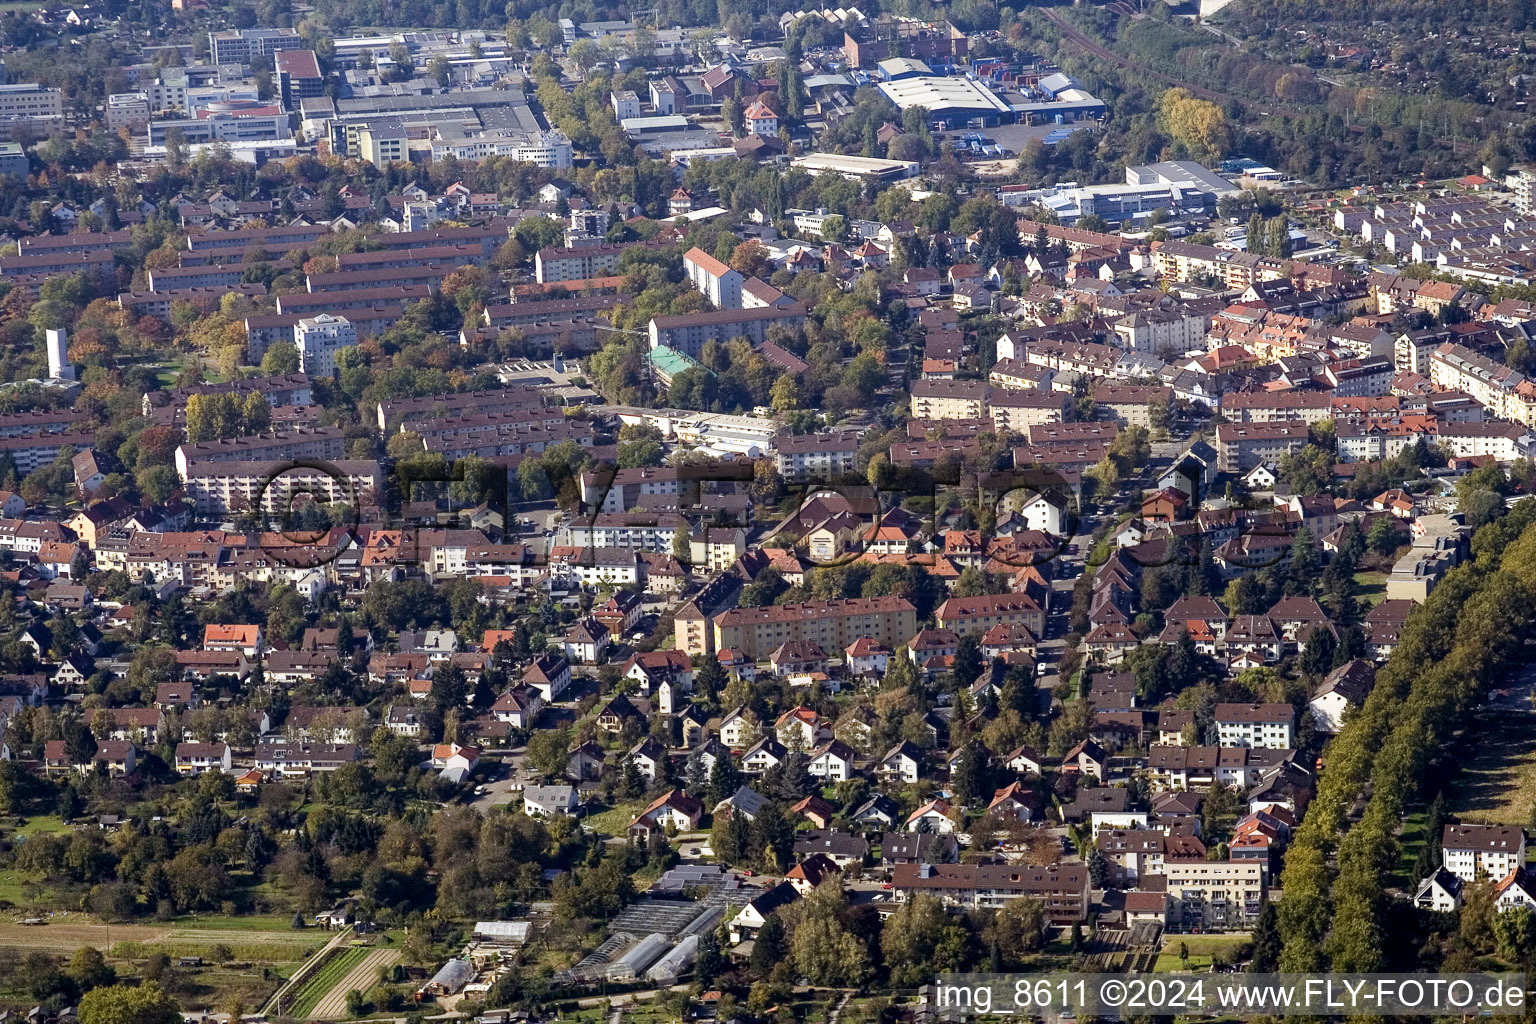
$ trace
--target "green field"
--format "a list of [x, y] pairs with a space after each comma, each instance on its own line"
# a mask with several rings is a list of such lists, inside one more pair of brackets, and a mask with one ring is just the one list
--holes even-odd
[[[1229, 959], [1233, 950], [1251, 940], [1251, 935], [1247, 933], [1226, 934], [1173, 934], [1165, 936], [1153, 970], [1159, 974], [1186, 970], [1195, 971], [1209, 971], [1219, 954]], [[1181, 944], [1188, 949], [1187, 969], [1179, 954]]]
[[1381, 572], [1367, 571], [1356, 573], [1354, 577], [1357, 597], [1366, 610], [1373, 608], [1385, 598], [1387, 574]]
[[619, 804], [600, 812], [584, 817], [581, 823], [590, 827], [600, 834], [613, 835], [622, 835], [638, 813], [646, 804], [638, 800]]
[[292, 1017], [301, 1018], [311, 1013], [319, 1002], [359, 963], [373, 951], [368, 947], [347, 947], [336, 955], [322, 968], [308, 979], [300, 988], [288, 1013]]
[[1412, 877], [1414, 867], [1423, 846], [1427, 839], [1425, 829], [1428, 822], [1428, 814], [1426, 805], [1419, 804], [1415, 809], [1404, 816], [1398, 839], [1398, 882], [1405, 887], [1413, 887], [1418, 880]]
[[1153, 967], [1154, 973], [1169, 973], [1189, 971], [1194, 972], [1209, 972], [1214, 959], [1209, 955], [1190, 953], [1187, 963], [1179, 960], [1176, 946], [1173, 952], [1164, 952], [1159, 955]]

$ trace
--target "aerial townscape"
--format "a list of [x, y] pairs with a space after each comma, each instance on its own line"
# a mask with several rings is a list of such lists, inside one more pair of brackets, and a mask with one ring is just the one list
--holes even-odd
[[480, 1024], [939, 1024], [938, 975], [1533, 972], [1536, 954], [1536, 485], [1536, 6], [1416, 0], [1115, 0], [1016, 8], [992, 0], [625, 4], [470, 0], [16, 0], [0, 9], [0, 1024], [267, 1024], [354, 1020]]

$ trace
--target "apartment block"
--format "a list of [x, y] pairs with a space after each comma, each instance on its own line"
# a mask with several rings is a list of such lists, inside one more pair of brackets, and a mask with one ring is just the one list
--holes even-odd
[[1304, 422], [1272, 422], [1251, 424], [1235, 423], [1220, 424], [1217, 429], [1216, 442], [1219, 470], [1224, 473], [1234, 474], [1244, 472], [1263, 462], [1277, 461], [1283, 455], [1296, 453], [1309, 442], [1308, 427]]
[[684, 270], [692, 284], [720, 310], [735, 309], [741, 307], [741, 288], [744, 281], [743, 275], [698, 247], [693, 247], [684, 256]]
[[799, 482], [804, 480], [831, 481], [856, 470], [858, 449], [861, 433], [856, 429], [804, 435], [780, 434], [774, 440], [778, 472], [786, 481]]
[[1524, 867], [1526, 859], [1526, 842], [1524, 830], [1518, 827], [1499, 825], [1453, 824], [1446, 826], [1442, 835], [1442, 858], [1445, 869], [1465, 882], [1474, 882], [1480, 879], [1498, 881], [1517, 868]]
[[944, 420], [977, 420], [987, 417], [987, 383], [979, 380], [933, 379], [920, 379], [912, 382], [910, 390], [911, 413], [914, 418]]
[[842, 651], [860, 637], [869, 637], [894, 649], [916, 633], [916, 610], [906, 599], [896, 596], [806, 602], [756, 608], [739, 608], [724, 612], [714, 619], [714, 650], [737, 649], [754, 661], [765, 660], [771, 652], [785, 642], [808, 642], [817, 644], [825, 651]]
[[1292, 738], [1293, 708], [1288, 704], [1252, 704], [1220, 703], [1215, 706], [1213, 720], [1218, 732], [1218, 739], [1220, 747], [1237, 747], [1279, 749], [1289, 749], [1293, 747]]
[[200, 516], [212, 517], [258, 506], [269, 514], [280, 514], [288, 510], [298, 497], [305, 494], [318, 503], [360, 505], [367, 500], [367, 495], [382, 493], [384, 478], [377, 462], [370, 460], [345, 460], [333, 462], [325, 470], [294, 466], [289, 461], [259, 462], [199, 460], [189, 464], [183, 474], [185, 494]]
[[1031, 898], [1043, 903], [1050, 922], [1059, 925], [1075, 924], [1087, 920], [1090, 884], [1087, 868], [1080, 865], [1057, 865], [1046, 867], [1003, 864], [946, 864], [910, 863], [895, 865], [892, 870], [892, 886], [898, 898], [908, 900], [919, 894], [933, 895], [954, 906], [975, 908], [1000, 907], [1014, 899]]
[[1219, 861], [1195, 860], [1165, 860], [1163, 871], [1171, 906], [1170, 915], [1186, 929], [1199, 928], [1203, 930], [1249, 929], [1257, 919], [1267, 895], [1264, 865], [1256, 860]]
[[355, 327], [344, 317], [322, 313], [316, 317], [299, 320], [294, 329], [295, 344], [298, 350], [300, 369], [311, 376], [331, 377], [337, 369], [336, 356], [341, 349], [356, 346], [358, 338]]
[[[726, 342], [738, 337], [746, 338], [755, 345], [761, 345], [766, 339], [768, 329], [777, 326], [796, 331], [805, 324], [806, 306], [798, 302], [793, 306], [745, 309], [733, 308], [654, 318], [649, 322], [650, 348], [666, 346], [697, 360], [706, 341]], [[614, 305], [614, 300], [610, 297], [605, 304]]]

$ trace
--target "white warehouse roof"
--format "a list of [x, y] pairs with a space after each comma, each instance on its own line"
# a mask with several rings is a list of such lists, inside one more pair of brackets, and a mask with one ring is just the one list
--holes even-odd
[[924, 76], [879, 83], [879, 89], [900, 108], [923, 107], [936, 117], [950, 110], [989, 110], [1001, 115], [1012, 114], [1012, 108], [987, 88], [967, 78], [935, 76]]

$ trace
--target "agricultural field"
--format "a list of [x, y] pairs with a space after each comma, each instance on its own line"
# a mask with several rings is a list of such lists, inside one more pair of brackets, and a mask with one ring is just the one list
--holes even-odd
[[[154, 954], [164, 954], [175, 965], [184, 958], [199, 958], [201, 966], [174, 966], [176, 993], [202, 1005], [258, 1007], [326, 938], [315, 930], [292, 931], [287, 918], [260, 916], [241, 919], [218, 916], [189, 917], [165, 923], [104, 924], [77, 913], [55, 913], [45, 917], [45, 925], [21, 926], [18, 914], [0, 918], [0, 960], [15, 960], [35, 950], [66, 958], [84, 945], [102, 950], [121, 974], [136, 975]], [[23, 992], [0, 986], [0, 1004], [19, 1005], [28, 998]]]
[[117, 924], [112, 925], [95, 923], [87, 915], [63, 913], [51, 916], [46, 924], [34, 926], [21, 926], [11, 919], [0, 927], [0, 946], [24, 950], [42, 950], [66, 955], [83, 946], [91, 946], [110, 953], [117, 947], [129, 944], [153, 944], [167, 939], [174, 931], [173, 927], [162, 925]]
[[184, 918], [166, 924], [103, 924], [82, 913], [53, 913], [44, 918], [46, 924], [24, 927], [7, 920], [0, 928], [0, 946], [70, 952], [83, 946], [93, 946], [118, 959], [142, 959], [159, 952], [174, 957], [198, 956], [207, 959], [211, 948], [224, 945], [232, 952], [234, 959], [274, 964], [299, 962], [325, 941], [313, 930], [292, 931], [288, 920], [269, 916]]
[[291, 1006], [287, 1011], [288, 1016], [302, 1018], [310, 1016], [316, 1008], [342, 981], [351, 977], [354, 970], [367, 958], [376, 951], [366, 947], [345, 947], [300, 987]]
[[363, 949], [365, 955], [346, 971], [318, 1001], [309, 1012], [310, 1016], [321, 1019], [337, 1019], [347, 1016], [347, 995], [353, 991], [365, 993], [377, 983], [380, 970], [393, 966], [400, 958], [400, 951], [390, 948]]

